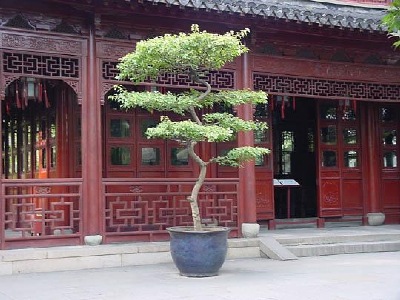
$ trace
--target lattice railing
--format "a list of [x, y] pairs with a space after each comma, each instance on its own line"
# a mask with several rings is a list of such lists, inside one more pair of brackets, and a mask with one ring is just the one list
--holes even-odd
[[51, 236], [67, 236], [80, 234], [81, 230], [81, 216], [82, 202], [81, 191], [82, 179], [74, 179], [64, 178], [62, 179], [33, 179], [3, 180], [2, 185], [1, 219], [3, 231], [2, 235], [2, 242], [17, 239], [41, 239]]
[[[187, 198], [195, 181], [194, 179], [123, 179], [104, 179], [103, 184], [105, 191], [105, 227], [106, 235], [128, 234], [137, 235], [160, 233], [165, 232], [166, 227], [175, 226], [192, 226], [190, 207]], [[203, 220], [211, 223], [229, 227], [236, 230], [238, 226], [238, 179], [208, 179], [201, 190], [199, 197], [200, 208]]]

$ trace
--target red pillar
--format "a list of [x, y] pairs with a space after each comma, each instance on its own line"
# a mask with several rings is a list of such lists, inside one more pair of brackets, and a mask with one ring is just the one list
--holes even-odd
[[[239, 182], [241, 205], [242, 212], [240, 218], [240, 223], [244, 222], [249, 223], [254, 223], [257, 221], [256, 216], [256, 212], [255, 171], [255, 167], [254, 162], [244, 162], [244, 168], [239, 168]], [[252, 85], [251, 74], [249, 68], [249, 55], [247, 54], [242, 55], [241, 89], [253, 89]], [[237, 116], [245, 120], [253, 120], [253, 108], [252, 104], [245, 104], [239, 106], [237, 110]], [[241, 132], [238, 136], [238, 146], [254, 146], [254, 139], [253, 132]]]
[[85, 97], [82, 102], [82, 152], [83, 200], [83, 231], [84, 235], [95, 235], [101, 233], [101, 218], [102, 190], [101, 181], [102, 177], [101, 172], [101, 163], [102, 159], [101, 148], [101, 105], [98, 93], [98, 70], [96, 56], [96, 45], [94, 25], [91, 25], [89, 35], [88, 47], [87, 68], [85, 84]]
[[367, 159], [368, 167], [368, 189], [367, 193], [369, 201], [369, 205], [367, 205], [367, 212], [371, 212], [373, 213], [380, 212], [380, 204], [379, 206], [380, 196], [379, 187], [381, 170], [380, 169], [380, 159], [377, 155], [379, 152], [379, 144], [380, 140], [379, 135], [376, 129], [376, 125], [379, 121], [378, 116], [375, 105], [368, 103], [367, 106], [366, 118], [367, 122], [367, 141], [368, 145], [367, 149], [368, 161]]

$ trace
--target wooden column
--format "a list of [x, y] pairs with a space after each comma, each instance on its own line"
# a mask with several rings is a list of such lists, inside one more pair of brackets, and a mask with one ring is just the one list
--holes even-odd
[[[239, 221], [249, 223], [256, 223], [256, 203], [255, 180], [255, 167], [254, 162], [244, 162], [244, 168], [239, 168], [239, 180], [240, 196], [242, 213]], [[249, 55], [247, 54], [242, 55], [241, 89], [253, 89], [249, 67]], [[247, 146], [254, 146], [254, 139], [253, 132], [241, 132], [238, 136], [238, 147]], [[245, 120], [253, 120], [253, 108], [251, 104], [246, 104], [244, 105], [240, 105], [237, 110], [238, 117], [239, 117]]]
[[102, 157], [101, 150], [101, 105], [98, 93], [98, 72], [96, 56], [96, 52], [95, 29], [93, 24], [90, 28], [88, 47], [87, 70], [85, 83], [85, 98], [82, 102], [82, 156], [83, 194], [83, 229], [84, 235], [93, 235], [101, 233], [101, 226], [102, 188], [101, 181], [102, 177], [101, 168]]
[[367, 200], [368, 198], [367, 212], [374, 212], [372, 213], [380, 212], [380, 207], [379, 203], [380, 199], [379, 185], [380, 181], [380, 155], [376, 155], [381, 152], [379, 152], [379, 144], [380, 140], [378, 132], [376, 130], [376, 125], [379, 121], [378, 117], [378, 113], [375, 108], [377, 107], [372, 103], [368, 103], [367, 106], [366, 116], [367, 126], [367, 140], [368, 146], [366, 150], [368, 159], [367, 161], [368, 179], [368, 183]]

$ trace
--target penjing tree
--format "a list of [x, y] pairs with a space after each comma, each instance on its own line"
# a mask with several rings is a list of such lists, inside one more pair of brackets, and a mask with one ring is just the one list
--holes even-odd
[[[220, 106], [231, 107], [248, 103], [255, 104], [266, 104], [267, 96], [265, 92], [246, 90], [214, 91], [205, 76], [208, 71], [221, 69], [226, 63], [230, 62], [250, 50], [241, 41], [249, 32], [248, 28], [238, 32], [231, 31], [224, 34], [211, 33], [200, 30], [198, 25], [192, 25], [190, 33], [168, 34], [138, 42], [134, 51], [121, 58], [118, 65], [119, 73], [117, 79], [133, 81], [136, 85], [149, 80], [156, 80], [161, 74], [187, 74], [193, 82], [202, 87], [179, 93], [148, 91], [138, 92], [128, 90], [122, 86], [116, 86], [115, 94], [109, 97], [113, 101], [117, 101], [124, 110], [139, 107], [150, 112], [157, 111], [165, 113], [156, 127], [147, 129], [146, 136], [151, 139], [167, 139], [177, 141], [186, 148], [190, 157], [199, 167], [200, 172], [188, 200], [191, 206], [194, 230], [202, 231], [201, 217], [199, 212], [198, 195], [206, 177], [207, 167], [212, 163], [231, 166], [240, 167], [243, 162], [253, 160], [269, 153], [269, 149], [258, 147], [240, 147], [232, 149], [223, 155], [212, 157], [205, 160], [196, 150], [196, 145], [201, 142], [217, 143], [235, 140], [238, 132], [255, 130], [262, 131], [267, 129], [267, 124], [260, 122], [244, 120], [232, 113], [220, 112], [215, 108]], [[166, 115], [171, 112], [182, 115], [183, 119], [179, 121], [173, 121]], [[209, 114], [204, 111], [215, 111]]]

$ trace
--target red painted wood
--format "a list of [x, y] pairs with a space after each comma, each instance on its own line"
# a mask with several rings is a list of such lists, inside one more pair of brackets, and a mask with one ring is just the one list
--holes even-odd
[[253, 54], [251, 57], [251, 66], [254, 72], [264, 72], [267, 70], [269, 74], [280, 74], [288, 76], [294, 76], [308, 78], [314, 78], [336, 80], [361, 81], [365, 81], [369, 82], [373, 81], [381, 83], [399, 83], [398, 76], [399, 72], [397, 67], [380, 65], [371, 65], [355, 63], [351, 63], [351, 68], [349, 63], [336, 62], [325, 60], [314, 61], [314, 60], [291, 57], [269, 56], [265, 55]]
[[368, 142], [368, 146], [367, 150], [369, 175], [368, 182], [369, 206], [368, 208], [370, 212], [380, 212], [380, 206], [379, 202], [380, 198], [379, 191], [379, 180], [380, 168], [379, 169], [380, 162], [380, 158], [375, 155], [380, 152], [378, 150], [378, 144], [380, 143], [380, 139], [375, 126], [379, 122], [378, 117], [378, 113], [375, 105], [369, 105], [367, 108], [367, 118]]
[[[243, 216], [243, 222], [251, 223], [255, 223], [257, 219], [256, 214], [256, 198], [255, 185], [256, 181], [255, 178], [255, 169], [254, 162], [247, 162], [243, 164], [243, 168], [239, 168], [239, 177], [241, 196], [240, 200], [244, 203], [239, 207], [243, 207], [243, 212], [239, 215]], [[249, 69], [249, 55], [245, 53], [242, 57], [242, 80], [241, 89], [252, 89], [251, 80], [251, 73]], [[237, 107], [237, 116], [245, 120], [253, 120], [253, 108], [251, 104], [245, 104]], [[253, 132], [247, 131], [249, 132], [242, 132], [238, 134], [238, 147], [249, 146], [254, 146]]]
[[86, 98], [82, 105], [82, 171], [84, 180], [83, 183], [83, 198], [85, 199], [83, 208], [84, 216], [84, 231], [85, 235], [94, 235], [102, 232], [101, 227], [102, 222], [101, 219], [102, 197], [101, 180], [101, 159], [102, 155], [101, 140], [101, 126], [100, 115], [101, 117], [100, 103], [98, 95], [98, 77], [99, 73], [97, 69], [95, 31], [91, 25], [88, 45], [87, 70], [86, 81], [87, 85], [86, 94]]
[[[272, 108], [274, 104], [273, 95], [268, 95], [267, 115], [263, 117], [258, 117], [258, 121], [267, 123], [268, 127], [264, 140], [259, 143], [255, 144], [255, 146], [264, 147], [269, 149], [272, 151], [265, 157], [263, 166], [256, 166], [255, 169], [256, 183], [255, 187], [256, 195], [256, 201], [257, 219], [261, 221], [264, 220], [271, 220], [275, 219], [274, 194], [272, 161], [273, 163], [272, 138], [273, 125], [271, 120]], [[269, 222], [269, 228], [273, 230], [274, 222]]]
[[[318, 202], [319, 210], [319, 217], [336, 217], [360, 215], [364, 215], [364, 200], [363, 179], [362, 172], [363, 168], [362, 159], [363, 156], [361, 147], [363, 138], [360, 124], [364, 121], [362, 111], [364, 104], [360, 104], [361, 107], [355, 112], [356, 120], [344, 118], [344, 108], [336, 101], [320, 101], [318, 104], [318, 126], [317, 130], [318, 142], [318, 165], [317, 165], [319, 177], [319, 198]], [[345, 165], [344, 156], [347, 151], [357, 151], [357, 166], [353, 167], [348, 167]], [[327, 128], [335, 128], [336, 132], [336, 142], [327, 143], [322, 140], [322, 132]], [[323, 166], [323, 155], [324, 151], [330, 151], [336, 153], [336, 162], [335, 166]], [[323, 105], [329, 105], [336, 108], [336, 119], [325, 119], [321, 118]], [[350, 129], [356, 131], [356, 140], [350, 143], [346, 143], [344, 137], [344, 132]]]
[[385, 137], [387, 133], [395, 131], [398, 136], [400, 128], [400, 123], [399, 104], [381, 104], [378, 108], [377, 114], [381, 113], [383, 109], [389, 109], [392, 117], [391, 120], [383, 120], [381, 115], [378, 122], [378, 126], [376, 126], [376, 131], [378, 142], [378, 151], [380, 151], [380, 158], [377, 163], [380, 173], [381, 180], [379, 182], [379, 193], [378, 212], [382, 212], [386, 215], [385, 223], [391, 224], [395, 223], [398, 224], [400, 220], [400, 192], [399, 187], [400, 173], [400, 169], [399, 165], [395, 166], [394, 165], [385, 167], [382, 160], [387, 152], [395, 152], [397, 155], [397, 162], [398, 160], [400, 146], [398, 142], [393, 140], [389, 141]]
[[362, 179], [350, 179], [344, 178], [342, 182], [342, 186], [343, 192], [342, 190], [343, 204], [343, 215], [348, 215], [352, 216], [357, 215], [359, 216], [364, 214], [363, 199], [363, 189], [362, 187], [363, 183]]
[[[192, 226], [192, 220], [189, 203], [186, 199], [189, 195], [195, 179], [168, 178], [170, 179], [161, 178], [127, 179], [123, 181], [117, 179], [104, 179], [103, 184], [105, 192], [105, 208], [104, 217], [106, 224], [106, 240], [118, 241], [137, 240], [147, 240], [151, 241], [165, 239], [165, 228], [172, 226]], [[239, 183], [236, 178], [230, 179], [207, 179], [199, 195], [200, 208], [203, 218], [217, 221], [221, 225], [231, 227], [234, 232], [238, 233], [238, 195]]]

